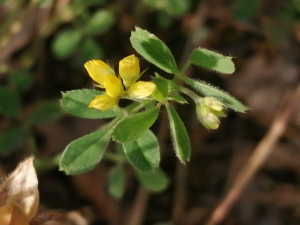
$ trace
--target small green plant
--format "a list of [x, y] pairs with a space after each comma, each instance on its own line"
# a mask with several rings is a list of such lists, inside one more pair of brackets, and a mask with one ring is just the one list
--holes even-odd
[[[10, 154], [14, 151], [25, 141], [30, 142], [34, 140], [34, 127], [39, 125], [53, 122], [59, 119], [62, 114], [61, 109], [57, 101], [58, 100], [47, 100], [36, 103], [29, 106], [24, 104], [22, 100], [22, 95], [26, 93], [31, 87], [33, 83], [33, 75], [26, 70], [13, 70], [8, 73], [8, 83], [4, 86], [0, 86], [0, 115], [4, 116], [10, 126], [0, 133], [0, 156], [4, 157]], [[26, 149], [32, 154], [36, 154], [34, 147], [31, 146]], [[30, 110], [26, 109], [30, 106]]]
[[[92, 119], [113, 118], [112, 120], [92, 133], [75, 140], [66, 147], [61, 159], [60, 168], [68, 174], [77, 174], [86, 172], [92, 169], [103, 157], [116, 162], [116, 167], [112, 169], [109, 179], [109, 192], [118, 199], [122, 196], [124, 183], [124, 174], [123, 169], [124, 163], [128, 162], [134, 167], [137, 177], [142, 184], [152, 191], [161, 191], [168, 185], [168, 180], [163, 171], [159, 169], [160, 157], [160, 151], [158, 141], [154, 133], [149, 129], [157, 119], [162, 106], [166, 108], [169, 119], [170, 130], [174, 149], [177, 157], [182, 163], [186, 163], [191, 158], [191, 150], [188, 133], [181, 119], [176, 110], [170, 103], [174, 101], [183, 104], [188, 103], [183, 95], [190, 97], [195, 104], [195, 109], [199, 120], [207, 129], [218, 129], [220, 122], [220, 117], [225, 116], [224, 109], [229, 108], [239, 112], [245, 112], [248, 108], [228, 94], [206, 83], [186, 77], [185, 72], [191, 64], [204, 67], [221, 73], [230, 74], [236, 70], [231, 58], [206, 49], [198, 48], [193, 50], [183, 68], [179, 69], [169, 48], [159, 39], [154, 35], [143, 29], [137, 28], [132, 32], [130, 40], [133, 47], [140, 55], [163, 71], [174, 75], [173, 79], [166, 79], [157, 73], [151, 78], [151, 82], [138, 81], [141, 75], [138, 58], [133, 55], [126, 57], [119, 62], [119, 75], [109, 66], [101, 60], [91, 60], [84, 65], [92, 79], [96, 82], [96, 89], [88, 89], [74, 90], [63, 93], [61, 104], [64, 109], [75, 116]], [[118, 143], [116, 152], [106, 152], [106, 148], [111, 140]], [[134, 101], [129, 106], [122, 108], [118, 106], [118, 102], [124, 98]], [[178, 81], [184, 81], [191, 89], [180, 85]]]

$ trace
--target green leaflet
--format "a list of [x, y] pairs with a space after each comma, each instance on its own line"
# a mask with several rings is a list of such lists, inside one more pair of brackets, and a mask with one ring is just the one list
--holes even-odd
[[82, 37], [82, 33], [78, 30], [74, 29], [69, 29], [61, 32], [57, 35], [56, 36], [52, 44], [52, 51], [55, 56], [59, 59], [64, 59], [70, 56], [75, 50], [79, 44], [80, 41]]
[[90, 60], [95, 59], [102, 59], [104, 56], [104, 51], [101, 45], [94, 40], [92, 39], [87, 39], [83, 41], [82, 45], [79, 46], [79, 55], [78, 53], [76, 60], [77, 58], [78, 65], [82, 66], [84, 63]]
[[222, 102], [228, 107], [238, 112], [244, 112], [249, 109], [248, 108], [233, 97], [225, 92], [209, 85], [189, 78], [184, 78], [184, 81], [189, 85], [199, 92], [203, 94], [205, 96], [209, 96], [214, 97], [218, 99]]
[[232, 60], [232, 57], [224, 56], [216, 52], [201, 48], [198, 48], [193, 50], [189, 57], [190, 62], [196, 65], [200, 66], [217, 71], [218, 72], [228, 74], [232, 74], [235, 70], [235, 66]]
[[111, 196], [117, 199], [121, 199], [124, 193], [125, 189], [125, 175], [122, 166], [120, 166], [118, 165], [111, 169], [111, 170], [108, 177], [108, 190]]
[[136, 170], [147, 172], [152, 171], [159, 166], [160, 158], [160, 151], [158, 141], [155, 135], [149, 130], [145, 131], [142, 136], [135, 141], [127, 143], [124, 143], [123, 146], [124, 152], [128, 160]]
[[67, 174], [77, 174], [84, 173], [92, 169], [101, 160], [109, 142], [110, 138], [109, 132], [106, 130], [101, 130], [96, 132], [95, 132], [75, 140], [68, 145], [64, 151], [60, 163], [60, 169], [64, 171]]
[[165, 190], [168, 186], [169, 184], [169, 180], [165, 173], [160, 169], [158, 167], [154, 172], [146, 173], [138, 171], [136, 171], [137, 178], [146, 189], [152, 192], [161, 192]]
[[88, 107], [90, 103], [94, 98], [96, 95], [100, 95], [103, 93], [99, 91], [94, 89], [83, 89], [81, 90], [75, 90], [62, 93], [63, 98], [61, 100], [61, 105], [65, 110], [73, 115], [84, 118], [94, 119], [101, 118], [109, 118], [114, 117], [118, 114], [114, 111], [114, 109], [103, 111], [91, 108]]
[[124, 118], [124, 119], [120, 120], [115, 126], [112, 133], [113, 140], [123, 143], [127, 142], [131, 142], [136, 140], [146, 131], [151, 127], [156, 120], [159, 114], [159, 109], [158, 107], [154, 107], [150, 109], [143, 112], [137, 113]]
[[176, 155], [181, 162], [184, 163], [190, 159], [191, 151], [190, 143], [188, 134], [184, 125], [182, 121], [173, 106], [169, 105], [165, 105], [166, 107], [169, 119], [171, 134], [172, 139], [174, 148]]
[[33, 75], [27, 71], [25, 70], [15, 70], [11, 72], [9, 76], [9, 81], [13, 86], [15, 88], [21, 92], [25, 92], [26, 91], [32, 86], [33, 82]]
[[177, 66], [173, 56], [171, 52], [167, 46], [159, 39], [154, 35], [143, 29], [136, 27], [136, 30], [131, 32], [131, 35], [130, 40], [132, 45], [135, 50], [147, 60], [161, 69], [169, 73], [174, 74], [178, 72]]
[[7, 155], [17, 148], [26, 137], [28, 135], [28, 131], [25, 127], [21, 126], [17, 126], [19, 127], [14, 127], [0, 134], [0, 155]]
[[19, 93], [14, 89], [7, 88], [5, 87], [0, 87], [0, 113], [1, 113], [8, 117], [16, 117], [21, 111], [21, 101]]
[[102, 34], [109, 30], [113, 25], [115, 22], [115, 17], [113, 13], [109, 10], [103, 9], [96, 12], [87, 23], [85, 28], [85, 32], [90, 35], [97, 35]]
[[32, 113], [29, 117], [30, 122], [34, 124], [38, 124], [49, 123], [54, 121], [60, 118], [61, 116], [62, 115], [60, 106], [58, 102], [56, 101], [46, 101], [48, 102], [44, 102], [36, 107]]

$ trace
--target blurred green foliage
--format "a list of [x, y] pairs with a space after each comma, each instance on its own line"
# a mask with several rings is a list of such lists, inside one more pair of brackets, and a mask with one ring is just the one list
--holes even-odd
[[[0, 114], [8, 124], [0, 133], [0, 156], [6, 157], [18, 150], [22, 143], [30, 142], [35, 139], [34, 128], [39, 125], [56, 121], [61, 117], [62, 113], [57, 100], [49, 99], [33, 89], [40, 88], [36, 81], [41, 68], [46, 71], [49, 67], [57, 67], [55, 63], [60, 62], [67, 68], [74, 66], [81, 69], [85, 62], [92, 59], [102, 59], [108, 55], [121, 54], [110, 49], [117, 50], [119, 43], [115, 46], [109, 42], [112, 38], [109, 34], [114, 32], [121, 37], [128, 36], [129, 31], [134, 29], [134, 25], [140, 26], [150, 24], [152, 29], [162, 28], [160, 35], [173, 38], [170, 42], [176, 47], [182, 48], [182, 39], [177, 37], [180, 29], [184, 30], [190, 27], [179, 26], [188, 16], [194, 13], [197, 5], [203, 1], [189, 0], [149, 0], [135, 1], [129, 6], [122, 1], [90, 0], [75, 0], [71, 1], [60, 9], [62, 11], [55, 11], [58, 1], [48, 0], [31, 1], [15, 0], [0, 0], [0, 4], [6, 7], [4, 11], [0, 27], [0, 53], [13, 39], [14, 32], [18, 27], [18, 22], [24, 20], [34, 12], [34, 5], [43, 9], [50, 9], [55, 12], [53, 17], [49, 16], [49, 20], [41, 24], [28, 42], [16, 52], [12, 52], [13, 57], [7, 62], [0, 62], [1, 70], [5, 77], [0, 88]], [[275, 48], [291, 37], [293, 27], [298, 21], [297, 15], [300, 11], [300, 0], [284, 1], [283, 6], [270, 12], [264, 8], [264, 1], [256, 0], [231, 0], [229, 4], [234, 23], [242, 23], [254, 24], [261, 32], [269, 44]], [[124, 193], [126, 176], [122, 164], [124, 160], [121, 156], [120, 164], [112, 168], [108, 184], [110, 194], [114, 197], [120, 199]], [[160, 192], [168, 186], [169, 181], [164, 172], [159, 170], [152, 174], [147, 174], [140, 172], [136, 172], [136, 176], [143, 185], [151, 191]], [[39, 165], [43, 171], [59, 162], [56, 158], [48, 164], [49, 160], [41, 160], [35, 148], [30, 145], [26, 144], [24, 149], [30, 154], [36, 154]], [[198, 32], [200, 37], [196, 40], [206, 40], [210, 33], [213, 25], [205, 23]], [[159, 88], [160, 93], [156, 93], [159, 100], [166, 98], [165, 90], [173, 84], [165, 83]], [[101, 112], [88, 111], [80, 111], [81, 114], [97, 117], [110, 117], [109, 113], [104, 116]], [[172, 98], [185, 104], [185, 99], [174, 90]], [[46, 75], [46, 84], [50, 80], [55, 84], [55, 74]], [[82, 99], [82, 104], [86, 107], [94, 93], [88, 95], [88, 99]], [[169, 70], [178, 70], [167, 62], [160, 66], [164, 68], [169, 66]], [[132, 52], [132, 47], [122, 46], [122, 51]], [[26, 99], [30, 90], [35, 97], [31, 97], [30, 102]], [[216, 17], [208, 17], [210, 22], [217, 21]], [[65, 78], [60, 78], [70, 81], [74, 81], [64, 73]], [[51, 55], [44, 55], [43, 50], [47, 53], [48, 47]], [[173, 26], [179, 28], [174, 32]], [[261, 20], [262, 17], [267, 17], [267, 20]], [[74, 105], [69, 105], [72, 111]], [[128, 21], [128, 28], [124, 28]], [[46, 60], [47, 67], [43, 67]], [[172, 33], [168, 36], [163, 33]], [[167, 53], [161, 57], [166, 58]], [[50, 66], [47, 63], [54, 63]], [[147, 18], [151, 18], [150, 23]], [[186, 35], [186, 31], [181, 34]], [[163, 48], [163, 44], [158, 47]], [[74, 59], [75, 63], [70, 63]]]

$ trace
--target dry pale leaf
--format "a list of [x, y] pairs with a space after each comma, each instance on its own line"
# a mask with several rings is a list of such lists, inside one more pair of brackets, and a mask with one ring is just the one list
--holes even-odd
[[0, 224], [3, 225], [29, 225], [27, 217], [24, 212], [22, 208], [16, 203], [10, 203], [12, 204], [7, 204], [1, 207], [0, 210]]
[[33, 165], [33, 157], [30, 157], [18, 165], [18, 166], [6, 180], [0, 189], [0, 207], [8, 204], [17, 203], [21, 208], [27, 217], [27, 222], [34, 217], [37, 211], [39, 200], [38, 182], [36, 173], [35, 169]]

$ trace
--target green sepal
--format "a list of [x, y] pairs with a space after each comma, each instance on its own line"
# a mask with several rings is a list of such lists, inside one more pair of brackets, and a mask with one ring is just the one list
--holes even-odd
[[49, 101], [41, 103], [37, 106], [29, 117], [29, 121], [33, 124], [38, 124], [49, 123], [59, 119], [62, 115], [61, 109], [59, 104], [58, 101]]
[[156, 193], [164, 191], [168, 186], [169, 184], [169, 179], [167, 176], [161, 169], [157, 168], [155, 171], [148, 173], [143, 172], [139, 171], [136, 170], [136, 172], [137, 178], [144, 187], [148, 190], [152, 192], [156, 192]]
[[79, 174], [84, 173], [90, 170], [97, 165], [102, 158], [110, 140], [110, 133], [106, 130], [101, 130], [87, 135], [75, 140], [68, 145], [64, 151], [60, 163], [60, 170], [63, 170], [67, 174]]
[[4, 87], [0, 87], [0, 113], [1, 113], [6, 116], [12, 118], [12, 117], [16, 117], [21, 111], [21, 101], [19, 93], [18, 94], [17, 90]]
[[159, 166], [160, 158], [160, 151], [158, 141], [155, 135], [149, 130], [145, 132], [135, 141], [127, 143], [124, 143], [123, 146], [124, 152], [128, 160], [135, 169], [140, 171], [147, 172], [152, 171]]
[[184, 81], [193, 88], [204, 95], [205, 96], [210, 97], [214, 97], [221, 101], [225, 106], [234, 110], [238, 112], [244, 112], [249, 109], [249, 108], [244, 105], [233, 97], [227, 93], [217, 88], [213, 87], [208, 84], [198, 81], [188, 78], [184, 78]]
[[183, 123], [178, 114], [173, 106], [168, 104], [169, 105], [165, 105], [166, 107], [169, 119], [171, 134], [173, 145], [176, 155], [181, 162], [184, 163], [190, 159], [191, 151], [190, 143], [188, 134], [186, 129]]
[[158, 107], [154, 107], [148, 110], [128, 116], [119, 121], [115, 126], [112, 133], [113, 140], [123, 143], [127, 142], [131, 142], [136, 140], [146, 131], [151, 127], [156, 120], [159, 114], [159, 109]]
[[10, 129], [1, 133], [0, 136], [0, 155], [4, 155], [4, 156], [9, 154], [18, 147], [21, 143], [26, 138], [28, 134], [28, 130], [23, 126], [18, 126]]
[[95, 97], [97, 95], [101, 95], [102, 93], [103, 92], [93, 89], [83, 89], [79, 90], [74, 90], [63, 93], [62, 94], [63, 98], [60, 101], [61, 105], [66, 111], [75, 116], [77, 116], [83, 118], [93, 119], [106, 118], [111, 118], [116, 116], [118, 114], [113, 110], [115, 109], [111, 109], [104, 111], [99, 110], [91, 108], [88, 107], [90, 103]]
[[138, 27], [136, 27], [135, 31], [132, 31], [131, 34], [130, 40], [133, 48], [142, 56], [151, 63], [163, 70], [169, 73], [174, 74], [178, 72], [177, 66], [173, 56], [171, 52], [167, 46], [159, 39], [154, 35], [145, 30], [142, 29]]
[[119, 165], [117, 165], [110, 170], [108, 177], [108, 190], [110, 195], [116, 199], [120, 199], [123, 197], [125, 189], [125, 175], [123, 169], [123, 167]]
[[151, 78], [152, 82], [156, 84], [156, 89], [152, 95], [156, 100], [160, 102], [165, 100], [168, 95], [168, 80], [164, 78], [160, 77], [153, 77]]
[[232, 74], [235, 70], [235, 66], [232, 60], [232, 57], [225, 56], [213, 51], [202, 48], [198, 48], [193, 50], [189, 57], [189, 61], [194, 64], [200, 66], [225, 74]]

